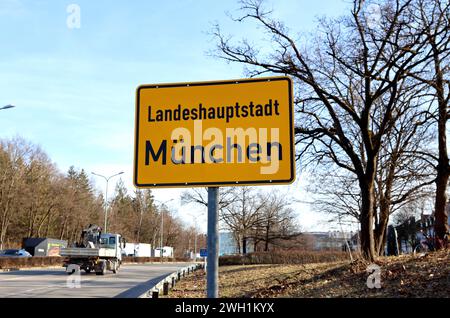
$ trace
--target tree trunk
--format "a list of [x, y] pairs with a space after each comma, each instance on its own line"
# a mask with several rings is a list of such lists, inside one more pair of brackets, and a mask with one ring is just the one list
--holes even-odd
[[438, 175], [436, 179], [436, 187], [435, 210], [435, 232], [436, 244], [437, 248], [444, 248], [443, 242], [445, 234], [448, 232], [448, 214], [446, 206], [447, 203], [446, 190], [449, 179], [448, 173], [441, 173], [438, 170]]
[[375, 232], [375, 250], [376, 254], [380, 256], [383, 255], [384, 248], [386, 240], [386, 235], [389, 218], [389, 205], [387, 202], [383, 202], [380, 206], [380, 215], [378, 224], [376, 225]]
[[67, 222], [68, 220], [66, 216], [64, 219], [63, 225], [60, 232], [59, 238], [61, 241], [64, 237], [64, 234], [66, 230]]
[[266, 251], [266, 253], [269, 249], [269, 236], [270, 224], [268, 223], [266, 227], [265, 240], [265, 246], [264, 251]]
[[6, 200], [6, 205], [3, 211], [1, 220], [0, 233], [0, 250], [2, 250], [4, 246], [3, 246], [5, 242], [6, 233], [8, 229], [9, 224], [10, 204], [10, 199]]
[[371, 262], [375, 260], [375, 251], [374, 240], [373, 221], [374, 193], [373, 182], [367, 181], [361, 181], [361, 199], [362, 199], [360, 220], [361, 226], [361, 251], [363, 258]]
[[247, 254], [247, 238], [244, 236], [243, 235], [242, 242], [242, 252], [244, 255]]
[[433, 51], [436, 76], [436, 89], [438, 104], [438, 152], [439, 150], [438, 159], [436, 185], [435, 210], [435, 235], [437, 248], [442, 248], [445, 234], [448, 232], [448, 214], [446, 208], [447, 201], [446, 194], [450, 171], [449, 159], [446, 141], [446, 125], [448, 117], [448, 107], [444, 93], [444, 83], [443, 72], [441, 65], [440, 53], [437, 48], [436, 43], [432, 42]]
[[435, 229], [436, 244], [438, 248], [442, 248], [445, 234], [448, 232], [448, 213], [446, 208], [447, 200], [446, 191], [449, 179], [450, 168], [449, 165], [449, 157], [447, 152], [446, 139], [446, 118], [447, 114], [445, 102], [441, 101], [445, 105], [440, 105], [439, 114], [438, 130], [439, 154], [439, 161], [437, 167], [436, 187], [435, 208]]
[[51, 217], [51, 216], [50, 213], [47, 219], [47, 224], [45, 233], [45, 237], [48, 237], [49, 235], [50, 229]]
[[4, 238], [3, 231], [0, 231], [0, 250], [3, 250], [4, 240]]
[[141, 232], [142, 224], [143, 213], [141, 212], [140, 211], [140, 216], [139, 221], [137, 235], [137, 242], [140, 242], [140, 236]]

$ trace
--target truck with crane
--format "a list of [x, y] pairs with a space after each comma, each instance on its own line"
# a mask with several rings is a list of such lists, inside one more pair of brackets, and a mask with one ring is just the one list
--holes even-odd
[[60, 251], [60, 255], [65, 257], [64, 263], [64, 267], [66, 267], [68, 274], [72, 274], [71, 264], [79, 266], [79, 268], [87, 273], [94, 271], [98, 275], [104, 275], [107, 270], [112, 271], [115, 275], [120, 268], [122, 261], [122, 251], [125, 247], [126, 243], [124, 238], [120, 234], [102, 233], [102, 230], [99, 226], [90, 224], [89, 227], [83, 230], [79, 242], [73, 247], [62, 248]]

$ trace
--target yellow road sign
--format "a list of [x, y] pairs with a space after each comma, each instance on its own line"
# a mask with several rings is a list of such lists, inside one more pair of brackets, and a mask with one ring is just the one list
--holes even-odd
[[222, 186], [261, 184], [278, 184], [291, 183], [295, 177], [294, 159], [292, 83], [289, 77], [272, 77], [221, 81], [144, 85], [137, 87], [136, 102], [135, 148], [134, 169], [134, 185], [140, 188], [163, 187]]

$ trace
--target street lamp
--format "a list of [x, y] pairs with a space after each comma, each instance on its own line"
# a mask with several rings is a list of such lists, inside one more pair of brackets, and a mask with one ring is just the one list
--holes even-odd
[[[162, 208], [161, 211], [161, 221], [160, 238], [160, 259], [162, 263], [163, 257], [163, 237], [164, 219], [164, 214]], [[173, 198], [162, 202], [159, 200], [153, 200], [158, 202], [162, 205], [160, 206], [163, 206], [168, 202], [175, 200]]]
[[100, 174], [94, 173], [96, 172], [91, 172], [92, 174], [105, 179], [106, 181], [105, 201], [105, 211], [104, 230], [103, 230], [105, 234], [107, 231], [107, 213], [108, 195], [108, 184], [110, 179], [116, 176], [123, 174], [124, 173], [123, 171], [116, 174], [106, 177]]
[[194, 241], [194, 262], [196, 262], [197, 248], [197, 217], [195, 215], [188, 213], [188, 215], [192, 217], [194, 222], [194, 236], [195, 234]]
[[9, 104], [7, 105], [6, 105], [2, 107], [0, 107], [0, 110], [8, 109], [16, 107], [13, 105]]

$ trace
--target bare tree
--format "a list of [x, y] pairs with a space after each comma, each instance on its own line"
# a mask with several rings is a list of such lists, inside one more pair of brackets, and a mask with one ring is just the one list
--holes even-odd
[[[421, 200], [432, 195], [431, 186], [435, 181], [432, 164], [420, 154], [425, 151], [430, 154], [430, 149], [425, 149], [431, 142], [433, 136], [429, 128], [430, 124], [426, 118], [421, 118], [425, 112], [419, 107], [415, 108], [408, 107], [392, 129], [385, 137], [378, 157], [374, 196], [375, 196], [374, 213], [374, 234], [376, 251], [379, 256], [383, 253], [386, 240], [387, 228], [390, 216], [408, 203]], [[319, 198], [315, 200], [316, 206], [321, 210], [329, 213], [333, 216], [346, 219], [350, 217], [360, 220], [361, 199], [356, 177], [342, 169], [337, 171], [316, 171], [320, 176], [316, 181], [316, 185], [309, 189]], [[329, 185], [324, 189], [323, 184]], [[403, 107], [397, 107], [400, 111]]]
[[447, 1], [431, 0], [417, 0], [411, 8], [411, 11], [414, 16], [416, 24], [425, 30], [427, 36], [425, 42], [432, 55], [429, 63], [425, 63], [420, 73], [412, 73], [411, 76], [430, 87], [433, 91], [433, 99], [430, 101], [432, 105], [436, 105], [436, 111], [431, 114], [436, 123], [437, 129], [438, 154], [436, 155], [424, 152], [423, 156], [435, 161], [437, 173], [436, 180], [435, 211], [435, 231], [437, 242], [437, 246], [442, 247], [445, 234], [449, 231], [448, 226], [448, 213], [446, 209], [447, 199], [446, 192], [448, 185], [450, 174], [450, 168], [446, 137], [447, 131], [447, 123], [450, 116], [450, 29], [450, 3]]
[[[156, 233], [157, 225], [156, 208], [154, 205], [153, 194], [152, 196], [151, 190], [139, 190], [139, 189], [135, 191], [135, 195], [133, 201], [133, 208], [135, 212], [139, 215], [138, 220], [136, 227], [136, 241], [141, 243], [141, 234], [143, 234], [143, 228], [147, 227], [151, 227], [151, 232]], [[147, 238], [152, 236], [147, 235]], [[155, 243], [153, 239], [152, 244]]]
[[264, 251], [269, 251], [269, 246], [280, 246], [280, 241], [292, 240], [300, 234], [299, 228], [296, 223], [296, 217], [294, 211], [290, 206], [292, 199], [275, 192], [268, 194], [261, 194], [263, 197], [259, 198], [264, 204], [260, 212], [259, 221], [255, 222], [255, 226], [252, 238], [256, 246], [258, 242], [264, 242]]
[[[193, 203], [201, 205], [207, 207], [208, 203], [208, 188], [193, 188], [184, 192], [181, 197], [181, 201], [185, 203]], [[230, 187], [221, 187], [219, 193], [219, 198], [217, 203], [219, 212], [225, 208], [231, 203], [232, 203], [236, 194], [236, 188]]]
[[10, 141], [2, 141], [0, 144], [0, 223], [0, 249], [2, 249], [6, 239], [6, 235], [11, 223], [11, 217], [18, 208], [14, 201], [18, 198], [23, 181], [23, 177], [25, 170], [23, 165], [26, 155], [30, 152], [29, 146], [22, 138], [16, 138]]
[[410, 83], [408, 75], [432, 55], [423, 42], [427, 36], [425, 30], [416, 29], [411, 32], [413, 18], [408, 8], [412, 0], [383, 1], [380, 11], [380, 21], [375, 26], [367, 20], [369, 1], [354, 0], [351, 15], [338, 19], [321, 21], [317, 35], [308, 41], [309, 50], [305, 47], [304, 42], [297, 43], [283, 23], [272, 19], [269, 13], [262, 8], [262, 1], [242, 1], [243, 16], [235, 21], [243, 22], [250, 19], [256, 20], [270, 36], [272, 47], [266, 48], [264, 55], [246, 40], [234, 46], [229, 37], [225, 37], [217, 26], [214, 34], [218, 41], [218, 56], [228, 61], [242, 63], [248, 66], [250, 76], [268, 73], [288, 74], [293, 77], [297, 87], [296, 105], [298, 114], [295, 132], [300, 150], [298, 156], [306, 163], [311, 162], [336, 165], [356, 176], [361, 197], [360, 218], [362, 255], [371, 261], [376, 257], [374, 234], [374, 204], [377, 163], [382, 146], [383, 137], [392, 130], [400, 115], [394, 107], [403, 90], [413, 89], [418, 83]]
[[261, 213], [264, 206], [265, 206], [266, 200], [260, 196], [258, 194], [252, 187], [241, 187], [236, 189], [236, 195], [232, 203], [223, 208], [222, 212], [220, 215], [220, 219], [231, 232], [236, 236], [240, 238], [239, 240], [242, 244], [242, 253], [247, 254], [247, 242], [254, 236], [253, 233], [255, 229], [261, 222]]
[[[89, 224], [102, 224], [104, 216], [103, 196], [96, 193], [85, 171], [70, 167], [66, 175], [60, 172], [41, 148], [18, 137], [11, 140], [0, 140], [0, 250], [6, 245], [13, 247], [19, 246], [23, 237], [32, 237], [41, 236], [58, 238], [68, 240], [70, 244], [76, 241], [79, 237], [81, 230]], [[108, 220], [110, 230], [121, 234], [130, 241], [145, 242], [151, 242], [155, 247], [156, 237], [160, 233], [161, 215], [164, 214], [164, 243], [174, 246], [177, 256], [182, 256], [184, 242], [182, 238], [188, 230], [179, 219], [166, 210], [158, 209], [153, 203], [153, 197], [150, 190], [136, 191], [133, 196], [129, 194], [123, 182], [119, 181], [116, 187], [116, 192], [110, 199], [110, 212]]]

